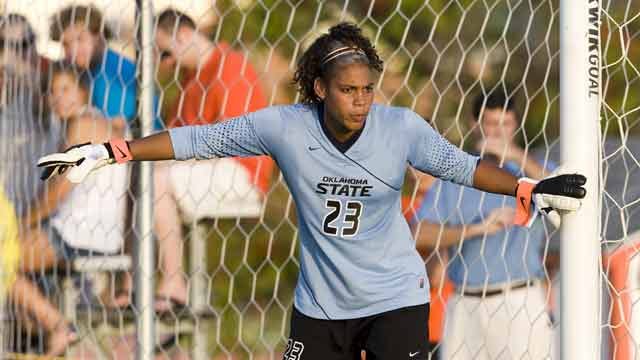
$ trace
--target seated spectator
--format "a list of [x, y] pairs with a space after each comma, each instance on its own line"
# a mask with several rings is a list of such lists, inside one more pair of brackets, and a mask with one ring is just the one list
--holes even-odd
[[[5, 148], [0, 150], [0, 181], [9, 200], [14, 204], [17, 214], [22, 214], [41, 190], [42, 183], [37, 176], [30, 176], [39, 171], [33, 164], [41, 155], [59, 147], [60, 135], [55, 123], [50, 122], [42, 98], [45, 93], [47, 60], [39, 56], [35, 47], [36, 39], [34, 31], [24, 16], [14, 13], [0, 17], [0, 113], [2, 120], [0, 132]], [[25, 140], [36, 137], [36, 143]]]
[[[214, 123], [255, 111], [266, 106], [267, 101], [262, 90], [255, 70], [244, 55], [223, 42], [213, 43], [206, 34], [200, 33], [193, 19], [174, 9], [165, 9], [157, 18], [156, 44], [160, 55], [160, 62], [164, 68], [179, 65], [184, 74], [181, 84], [182, 93], [180, 99], [170, 111], [169, 127], [174, 127]], [[233, 182], [242, 182], [241, 176], [245, 174], [248, 184], [262, 195], [268, 190], [270, 177], [273, 169], [273, 162], [268, 156], [233, 158], [234, 163], [240, 165], [235, 171], [244, 173], [236, 176]], [[232, 187], [229, 191], [237, 190]]]
[[[26, 81], [29, 88], [33, 91], [40, 92], [45, 90], [47, 80], [47, 71], [49, 60], [38, 55], [36, 47], [36, 35], [32, 27], [26, 18], [22, 15], [15, 13], [11, 13], [0, 17], [0, 47], [6, 57], [3, 62], [3, 67], [0, 73], [0, 83], [11, 87], [12, 83], [5, 83], [4, 80], [14, 80], [21, 79]], [[44, 104], [40, 99], [33, 99], [32, 109], [35, 115], [43, 115]], [[6, 97], [2, 101], [11, 100]], [[0, 86], [0, 90], [6, 86]], [[18, 100], [15, 96], [12, 100]]]
[[[179, 63], [184, 75], [181, 85], [182, 93], [174, 108], [170, 110], [170, 127], [213, 123], [260, 109], [268, 104], [258, 83], [257, 74], [244, 56], [223, 43], [214, 44], [207, 36], [199, 31], [194, 21], [185, 14], [172, 9], [166, 9], [157, 18], [156, 44], [160, 55], [160, 64], [164, 69], [173, 68]], [[204, 215], [218, 217], [257, 217], [261, 213], [263, 197], [268, 189], [274, 163], [267, 157], [217, 159], [204, 162], [166, 162], [155, 165], [155, 232], [159, 239], [171, 249], [178, 247], [183, 241], [181, 218], [186, 223]], [[172, 307], [183, 306], [187, 299], [180, 264], [182, 253], [166, 251], [161, 247], [160, 251], [162, 262], [168, 265], [163, 268], [163, 282], [159, 285], [156, 310], [160, 312], [170, 311]], [[118, 299], [123, 306], [130, 302], [129, 294], [125, 293]]]
[[[82, 183], [74, 186], [63, 176], [48, 182], [48, 188], [22, 219], [21, 226], [28, 229], [21, 233], [22, 258], [20, 269], [24, 273], [46, 270], [70, 261], [77, 256], [114, 253], [120, 250], [123, 243], [127, 169], [123, 166], [104, 167]], [[117, 130], [112, 131], [110, 123], [94, 108], [88, 105], [89, 84], [74, 68], [63, 64], [56, 64], [52, 72], [50, 96], [50, 108], [65, 130], [65, 144], [72, 144], [89, 142], [98, 143], [107, 141], [112, 137], [124, 136]], [[13, 296], [17, 304], [29, 313], [49, 332], [48, 355], [53, 356], [62, 353], [69, 344], [79, 338], [76, 331], [57, 309], [40, 292], [26, 277], [20, 276], [13, 288]], [[41, 221], [51, 226], [40, 227]]]
[[[63, 9], [52, 17], [50, 33], [52, 40], [62, 42], [65, 58], [80, 68], [88, 71], [90, 83], [90, 104], [97, 109], [120, 130], [130, 126], [137, 114], [136, 101], [137, 92], [136, 67], [134, 63], [107, 46], [107, 42], [113, 35], [106, 24], [100, 11], [93, 6], [72, 5]], [[187, 288], [186, 281], [180, 276], [171, 276], [167, 274], [183, 274], [182, 265], [182, 242], [170, 237], [158, 235], [161, 271], [167, 276], [162, 277], [158, 288], [159, 294], [182, 303], [186, 301]], [[128, 274], [124, 281], [123, 290], [118, 292], [110, 305], [117, 307], [130, 306], [130, 292], [133, 278]], [[160, 118], [156, 116], [154, 124], [156, 130], [165, 128]], [[154, 100], [156, 110], [158, 100], [156, 96]]]
[[[136, 66], [133, 62], [107, 46], [107, 41], [111, 39], [113, 35], [106, 23], [100, 10], [92, 6], [76, 5], [70, 5], [52, 16], [50, 27], [50, 36], [53, 41], [60, 41], [63, 47], [66, 60], [74, 64], [81, 69], [87, 70], [89, 74], [90, 84], [89, 96], [91, 105], [99, 110], [105, 118], [114, 122], [115, 126], [119, 127], [130, 126], [137, 114], [137, 105], [136, 100], [138, 88], [136, 76]], [[165, 128], [160, 118], [156, 117], [154, 124], [156, 130]], [[154, 99], [156, 110], [158, 98]]]
[[[44, 184], [39, 178], [40, 171], [34, 164], [42, 154], [60, 149], [61, 133], [57, 123], [49, 120], [46, 104], [46, 99], [43, 95], [46, 90], [48, 60], [38, 55], [35, 45], [36, 37], [33, 29], [25, 17], [18, 14], [12, 13], [0, 17], [0, 122], [0, 137], [3, 145], [0, 151], [0, 186], [7, 197], [8, 202], [13, 206], [18, 217], [26, 213], [44, 189]], [[2, 256], [5, 263], [9, 260], [7, 249], [3, 249]], [[24, 277], [18, 274], [15, 285], [23, 283]], [[13, 313], [21, 320], [29, 320], [18, 313]], [[25, 322], [18, 322], [17, 326], [24, 330]], [[9, 220], [3, 213], [0, 222]], [[28, 343], [29, 339], [21, 339], [19, 343]], [[14, 343], [8, 346], [18, 346]]]

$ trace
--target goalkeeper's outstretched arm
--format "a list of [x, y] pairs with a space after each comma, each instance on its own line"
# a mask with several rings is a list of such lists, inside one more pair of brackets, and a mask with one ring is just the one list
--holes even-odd
[[516, 196], [516, 215], [513, 223], [520, 225], [529, 225], [531, 220], [535, 218], [531, 213], [531, 204], [535, 203], [537, 208], [547, 215], [554, 226], [559, 226], [560, 220], [556, 210], [573, 211], [580, 207], [580, 200], [586, 196], [586, 190], [583, 186], [586, 182], [586, 177], [579, 174], [554, 174], [539, 181], [527, 178], [517, 178], [513, 175], [489, 162], [480, 160], [475, 171], [473, 185], [476, 189], [489, 192]]
[[103, 166], [115, 163], [122, 164], [132, 160], [139, 161], [206, 159], [234, 156], [248, 156], [271, 155], [268, 143], [282, 134], [279, 108], [272, 107], [214, 124], [180, 127], [135, 140], [114, 139], [102, 144], [91, 144], [87, 143], [73, 146], [62, 153], [46, 155], [39, 159], [38, 166], [45, 168], [41, 178], [45, 180], [68, 171], [67, 178], [73, 183], [82, 182], [90, 172]]
[[473, 179], [473, 187], [482, 191], [507, 195], [516, 196], [516, 189], [518, 185], [518, 178], [507, 171], [500, 168], [490, 161], [480, 160], [477, 165]]
[[168, 160], [176, 158], [169, 132], [160, 133], [139, 139], [128, 141], [121, 139], [114, 139], [102, 144], [85, 143], [72, 146], [62, 153], [56, 153], [43, 156], [38, 161], [38, 166], [44, 168], [41, 179], [47, 180], [57, 175], [61, 175], [66, 172], [68, 180], [72, 183], [81, 183], [89, 173], [103, 166], [114, 163], [123, 163], [133, 160], [141, 161], [150, 160]]
[[128, 144], [132, 159], [138, 161], [145, 161], [168, 160], [175, 159], [175, 155], [170, 136], [168, 131], [164, 131], [159, 133], [142, 138], [129, 141]]
[[[406, 136], [410, 147], [409, 152], [409, 164], [422, 171], [444, 180], [475, 188], [481, 191], [518, 197], [518, 210], [526, 210], [524, 215], [528, 215], [531, 202], [538, 200], [539, 196], [534, 198], [534, 194], [543, 194], [553, 202], [547, 205], [557, 209], [556, 205], [571, 209], [575, 208], [576, 201], [586, 195], [586, 190], [582, 187], [586, 182], [586, 178], [578, 174], [562, 175], [544, 179], [540, 181], [524, 178], [518, 178], [488, 161], [480, 160], [476, 157], [463, 151], [449, 142], [424, 121], [420, 116], [408, 110], [406, 114], [408, 121]], [[516, 211], [516, 223], [520, 223], [518, 214], [523, 211]]]
[[470, 238], [475, 238], [484, 234], [491, 235], [512, 225], [528, 225], [534, 217], [531, 212], [531, 202], [535, 203], [537, 208], [543, 212], [555, 227], [560, 226], [560, 218], [557, 210], [576, 210], [580, 205], [579, 199], [586, 195], [586, 190], [582, 187], [586, 182], [586, 178], [578, 174], [553, 175], [540, 181], [517, 177], [488, 161], [479, 160], [473, 175], [473, 187], [482, 191], [507, 195], [516, 197], [516, 209], [506, 208], [497, 208], [481, 221], [477, 223], [461, 225], [440, 224], [428, 220], [424, 220], [413, 226], [414, 235], [416, 239], [416, 246], [420, 249], [429, 249], [454, 246]]

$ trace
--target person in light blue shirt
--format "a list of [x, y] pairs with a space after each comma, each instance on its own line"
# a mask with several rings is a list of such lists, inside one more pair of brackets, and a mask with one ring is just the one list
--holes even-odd
[[[545, 306], [543, 255], [549, 230], [539, 216], [529, 228], [512, 226], [516, 207], [515, 198], [496, 194], [490, 194], [438, 179], [432, 184], [415, 216], [421, 220], [417, 237], [417, 248], [446, 248], [448, 252], [447, 276], [455, 285], [458, 294], [448, 301], [442, 351], [444, 359], [493, 358], [508, 348], [513, 358], [520, 358], [527, 354], [534, 359], [540, 359], [552, 354], [551, 346], [552, 334]], [[547, 170], [553, 170], [556, 166], [549, 162], [544, 164], [527, 155], [516, 141], [517, 131], [520, 127], [513, 99], [504, 87], [496, 86], [486, 95], [481, 94], [475, 99], [471, 124], [476, 140], [474, 150], [502, 166], [508, 172], [518, 177], [543, 178]], [[481, 302], [485, 307], [471, 312]], [[509, 336], [516, 331], [519, 336]], [[513, 314], [520, 310], [522, 315]]]
[[[101, 12], [93, 6], [71, 5], [61, 10], [52, 17], [51, 22], [50, 35], [52, 40], [62, 42], [65, 58], [79, 67], [89, 72], [91, 81], [91, 105], [101, 111], [105, 118], [112, 120], [114, 126], [119, 127], [131, 126], [131, 122], [137, 117], [137, 98], [138, 86], [136, 76], [136, 66], [132, 61], [108, 47], [106, 43], [113, 35], [109, 28], [104, 22]], [[165, 128], [159, 116], [159, 105], [158, 98], [154, 96], [154, 108], [157, 115], [154, 120], [154, 130], [160, 130]]]
[[[58, 167], [72, 166], [67, 176], [74, 181], [80, 181], [93, 169], [109, 163], [124, 163], [130, 160], [205, 159], [217, 157], [269, 155], [277, 162], [296, 204], [300, 242], [300, 270], [291, 318], [291, 332], [284, 355], [284, 359], [359, 359], [361, 350], [366, 351], [367, 359], [427, 359], [429, 288], [424, 264], [416, 249], [410, 229], [401, 212], [401, 189], [408, 165], [443, 179], [487, 191], [514, 196], [519, 185], [516, 177], [492, 164], [462, 151], [448, 142], [410, 109], [373, 104], [375, 78], [382, 69], [382, 63], [375, 49], [356, 25], [342, 22], [314, 41], [299, 60], [295, 77], [302, 99], [302, 104], [271, 107], [212, 125], [181, 127], [130, 142], [117, 139], [101, 145], [86, 145], [65, 153], [48, 155], [39, 160], [40, 166], [53, 167], [51, 174], [59, 173]], [[586, 193], [580, 185], [587, 181], [580, 175], [565, 175], [551, 180], [560, 182], [563, 187], [548, 190], [563, 196], [582, 197]], [[534, 193], [548, 187], [546, 179], [535, 186]]]

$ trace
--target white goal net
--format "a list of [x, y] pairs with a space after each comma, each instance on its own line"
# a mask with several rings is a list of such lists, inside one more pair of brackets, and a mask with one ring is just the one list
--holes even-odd
[[[376, 102], [412, 108], [454, 144], [494, 161], [520, 175], [539, 177], [560, 165], [560, 0], [422, 0], [334, 1], [222, 0], [144, 1], [116, 0], [1, 0], [0, 11], [0, 190], [15, 208], [30, 261], [20, 273], [0, 313], [3, 359], [45, 353], [60, 344], [56, 357], [93, 359], [134, 358], [137, 350], [136, 318], [153, 312], [153, 352], [158, 359], [282, 359], [287, 348], [290, 315], [298, 269], [295, 206], [275, 163], [268, 158], [154, 164], [153, 189], [138, 190], [139, 171], [132, 168], [108, 171], [78, 191], [46, 188], [34, 163], [39, 156], [62, 149], [70, 132], [64, 118], [92, 118], [104, 129], [90, 131], [80, 137], [99, 140], [112, 134], [140, 135], [139, 107], [143, 43], [140, 3], [152, 3], [154, 16], [172, 7], [190, 17], [204, 49], [193, 62], [194, 43], [186, 43], [180, 28], [155, 38], [162, 17], [155, 17], [153, 31], [154, 131], [179, 126], [216, 122], [270, 105], [294, 103], [298, 100], [291, 82], [297, 59], [316, 37], [341, 20], [357, 23], [373, 42], [386, 64], [376, 87]], [[533, 230], [497, 229], [492, 212], [510, 206], [509, 200], [448, 190], [429, 176], [408, 167], [402, 200], [407, 221], [419, 230], [418, 247], [428, 269], [431, 289], [430, 358], [465, 359], [560, 358], [560, 232], [541, 219]], [[600, 118], [602, 143], [591, 144], [602, 149], [601, 283], [600, 358], [622, 360], [637, 358], [640, 347], [640, 263], [636, 255], [640, 245], [640, 5], [630, 0], [593, 1], [596, 29], [594, 46], [601, 56], [585, 76], [602, 100]], [[80, 107], [58, 93], [66, 80], [83, 85], [86, 94]], [[146, 233], [141, 233], [137, 216], [146, 198], [151, 197], [154, 214]], [[466, 231], [453, 243], [443, 236], [445, 227], [466, 225]], [[153, 257], [155, 281], [138, 266], [142, 256]], [[135, 304], [150, 283], [153, 309]], [[152, 235], [155, 253], [144, 252], [135, 243]], [[9, 266], [0, 267], [0, 284], [13, 276]], [[435, 222], [440, 230], [428, 234], [422, 222]], [[506, 104], [489, 99], [496, 94], [505, 94]], [[455, 307], [465, 318], [452, 316]]]

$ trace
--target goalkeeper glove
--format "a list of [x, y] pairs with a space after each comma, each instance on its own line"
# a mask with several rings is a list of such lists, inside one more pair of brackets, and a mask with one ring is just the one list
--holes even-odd
[[518, 185], [516, 189], [516, 214], [514, 222], [517, 225], [530, 226], [537, 214], [531, 214], [531, 203], [533, 202], [539, 211], [543, 213], [547, 218], [555, 227], [559, 227], [561, 221], [559, 211], [575, 211], [579, 209], [581, 205], [580, 199], [586, 197], [586, 191], [582, 186], [586, 184], [586, 177], [579, 174], [570, 174], [554, 175], [561, 171], [559, 168], [555, 173], [540, 181], [536, 181], [528, 178], [522, 178], [518, 180]]
[[127, 142], [122, 139], [115, 139], [103, 144], [94, 144], [86, 143], [73, 146], [69, 148], [64, 152], [51, 154], [42, 157], [38, 160], [37, 167], [45, 167], [40, 179], [46, 180], [54, 176], [63, 174], [70, 168], [66, 178], [73, 183], [79, 183], [83, 181], [90, 172], [108, 164], [119, 163], [125, 163], [133, 158], [132, 157]]

